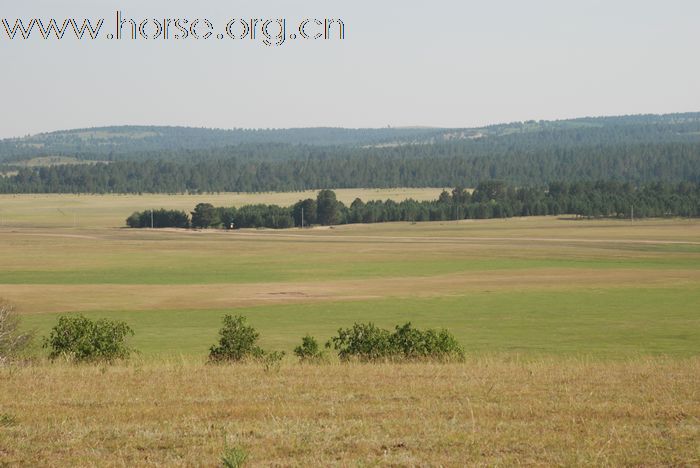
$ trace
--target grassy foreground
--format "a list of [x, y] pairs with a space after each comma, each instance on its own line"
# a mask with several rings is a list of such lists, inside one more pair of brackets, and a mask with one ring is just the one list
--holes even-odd
[[227, 446], [246, 453], [252, 466], [352, 466], [383, 465], [406, 466], [509, 466], [517, 464], [548, 466], [693, 466], [700, 463], [700, 359], [638, 359], [622, 362], [587, 362], [575, 359], [541, 359], [523, 362], [498, 357], [473, 359], [463, 364], [337, 365], [308, 366], [285, 364], [278, 370], [266, 371], [256, 364], [219, 367], [184, 361], [134, 363], [114, 367], [47, 365], [0, 369], [0, 464], [34, 466], [217, 466]]

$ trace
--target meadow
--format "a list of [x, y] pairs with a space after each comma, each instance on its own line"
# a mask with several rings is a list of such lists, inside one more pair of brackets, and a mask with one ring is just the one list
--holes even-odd
[[464, 364], [284, 365], [278, 370], [267, 371], [259, 365], [209, 366], [183, 360], [133, 362], [115, 366], [46, 365], [0, 369], [0, 466], [219, 466], [227, 449], [248, 455], [249, 466], [696, 466], [700, 461], [700, 359], [637, 358], [631, 361], [591, 362], [582, 359], [544, 358], [531, 361], [501, 358], [469, 357]]
[[[549, 217], [433, 223], [394, 223], [306, 229], [217, 231], [134, 230], [121, 227], [131, 211], [163, 207], [191, 210], [201, 200], [220, 205], [247, 203], [291, 203], [310, 194], [127, 196], [28, 195], [0, 197], [0, 296], [17, 307], [25, 327], [45, 336], [61, 313], [124, 319], [136, 332], [130, 344], [140, 352], [132, 361], [112, 367], [51, 364], [42, 359], [26, 367], [0, 368], [0, 464], [95, 465], [215, 465], [227, 446], [243, 447], [254, 465], [511, 465], [692, 465], [700, 463], [700, 361], [700, 221], [679, 219], [627, 220], [585, 220]], [[466, 363], [382, 365], [341, 364], [297, 365], [290, 352], [307, 332], [325, 342], [338, 328], [369, 320], [387, 328], [408, 321], [421, 328], [444, 327], [453, 332], [468, 353]], [[261, 346], [289, 354], [278, 371], [251, 364], [229, 367], [206, 366], [207, 349], [216, 341], [223, 314], [244, 314], [261, 334]], [[368, 191], [338, 191], [340, 200], [376, 198]], [[420, 197], [420, 192], [382, 191], [378, 198]], [[422, 196], [435, 199], [438, 188]]]

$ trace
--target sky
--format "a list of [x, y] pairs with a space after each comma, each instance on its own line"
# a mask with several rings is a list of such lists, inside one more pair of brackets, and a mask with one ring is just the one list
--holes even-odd
[[[2, 3], [0, 16], [11, 28], [20, 17], [26, 26], [32, 18], [51, 20], [104, 18], [100, 38], [76, 40], [70, 28], [63, 39], [43, 39], [36, 28], [28, 40], [9, 39], [0, 22], [0, 139], [63, 129], [118, 125], [175, 125], [222, 128], [357, 127], [415, 126], [466, 127], [523, 120], [556, 119], [589, 116], [700, 111], [700, 3], [696, 0], [487, 0], [420, 0], [285, 0], [263, 1], [105, 0], [27, 0]], [[146, 19], [145, 35], [155, 35], [154, 19], [201, 19], [195, 31], [201, 38], [173, 39], [174, 26], [169, 39], [109, 39], [105, 36], [116, 29], [116, 12], [138, 24]], [[298, 28], [303, 19], [343, 19], [345, 39], [337, 39], [337, 28], [331, 40], [300, 39]], [[286, 19], [285, 43], [266, 46], [259, 29], [264, 20]], [[245, 32], [239, 20], [259, 19], [256, 39], [238, 37]], [[212, 38], [203, 39], [207, 19], [212, 25]], [[236, 19], [230, 30], [235, 40], [222, 33], [230, 20]], [[311, 35], [318, 30], [312, 21], [304, 31]], [[270, 32], [279, 30], [274, 21], [267, 26]]]

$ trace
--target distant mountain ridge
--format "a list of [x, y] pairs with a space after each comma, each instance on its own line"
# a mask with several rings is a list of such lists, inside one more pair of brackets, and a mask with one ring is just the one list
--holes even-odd
[[192, 151], [214, 149], [240, 145], [293, 145], [363, 147], [385, 147], [415, 144], [431, 144], [464, 140], [470, 141], [506, 137], [512, 138], [520, 136], [530, 140], [538, 137], [542, 143], [565, 139], [580, 139], [583, 144], [587, 138], [594, 144], [607, 137], [631, 143], [647, 141], [700, 141], [700, 112], [657, 115], [653, 114], [604, 117], [585, 117], [567, 120], [514, 122], [473, 128], [393, 127], [356, 129], [324, 127], [279, 129], [217, 129], [165, 126], [135, 126], [131, 125], [77, 129], [38, 134], [33, 136], [0, 140], [0, 163], [45, 156], [67, 156], [82, 159], [118, 159], [132, 153], [171, 151]]
[[517, 186], [543, 187], [553, 182], [613, 181], [640, 185], [658, 183], [700, 183], [700, 113], [587, 118], [553, 121], [530, 121], [460, 129], [407, 128], [361, 129], [318, 128], [271, 130], [218, 130], [177, 127], [124, 126], [73, 130], [0, 141], [0, 193], [161, 193], [239, 191], [287, 191], [325, 188], [380, 187], [435, 187], [474, 186], [485, 180], [501, 180]]

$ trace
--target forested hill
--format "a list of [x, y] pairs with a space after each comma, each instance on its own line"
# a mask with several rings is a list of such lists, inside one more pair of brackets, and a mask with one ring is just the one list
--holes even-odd
[[41, 134], [19, 138], [0, 140], [0, 161], [16, 161], [32, 157], [55, 155], [69, 156], [81, 159], [133, 159], [145, 154], [160, 153], [164, 158], [172, 151], [208, 150], [239, 145], [253, 146], [274, 144], [326, 146], [360, 146], [406, 144], [439, 140], [449, 130], [432, 128], [392, 128], [370, 129], [319, 128], [271, 129], [233, 129], [229, 130], [185, 127], [139, 126], [119, 126], [70, 130]]
[[700, 113], [521, 122], [480, 128], [450, 129], [422, 128], [348, 129], [320, 128], [276, 130], [218, 130], [172, 127], [113, 127], [66, 131], [0, 141], [0, 187], [0, 192], [10, 193], [35, 192], [148, 192], [301, 190], [318, 188], [475, 185], [482, 180], [499, 179], [518, 185], [542, 186], [555, 181], [613, 180], [638, 184], [653, 182], [700, 182]]

